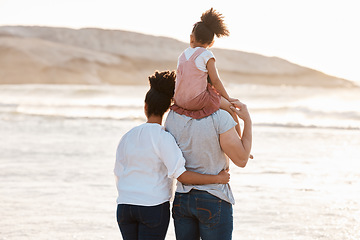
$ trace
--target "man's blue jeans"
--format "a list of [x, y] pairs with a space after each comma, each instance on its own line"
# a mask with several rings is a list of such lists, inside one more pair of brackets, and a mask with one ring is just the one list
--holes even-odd
[[168, 228], [170, 217], [170, 205], [168, 201], [164, 203], [159, 205], [153, 206], [143, 206], [124, 204], [119, 204], [117, 208], [117, 219], [118, 223], [122, 236], [124, 240], [151, 240], [149, 239], [158, 240], [165, 239], [166, 233]]
[[176, 237], [177, 240], [200, 240], [200, 236], [202, 240], [231, 240], [233, 228], [233, 212], [231, 204], [212, 195], [205, 191], [193, 190], [188, 193], [176, 193], [172, 210], [174, 222]]

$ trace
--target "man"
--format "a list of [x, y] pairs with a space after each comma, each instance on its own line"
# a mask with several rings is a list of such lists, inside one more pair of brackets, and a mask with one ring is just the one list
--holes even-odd
[[[244, 123], [244, 127], [242, 136], [238, 135], [235, 129], [236, 123], [227, 111], [221, 109], [209, 116], [201, 119], [193, 119], [184, 115], [180, 115], [173, 111], [169, 112], [165, 125], [167, 130], [174, 136], [186, 160], [186, 170], [207, 174], [217, 174], [222, 170], [229, 168], [229, 162], [228, 157], [232, 160], [235, 165], [239, 167], [245, 167], [250, 156], [252, 140], [252, 125], [250, 116], [248, 111], [246, 105], [238, 101], [232, 109]], [[232, 236], [233, 226], [232, 206], [235, 202], [229, 184], [187, 185], [178, 182], [175, 197], [173, 204], [173, 214], [176, 236], [177, 240], [199, 240], [200, 238], [204, 240], [230, 240]]]

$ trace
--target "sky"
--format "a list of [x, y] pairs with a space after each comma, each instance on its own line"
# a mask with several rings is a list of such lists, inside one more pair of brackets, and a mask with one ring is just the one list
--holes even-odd
[[269, 56], [276, 56], [297, 64], [318, 70], [327, 74], [351, 80], [360, 83], [360, 9], [358, 0], [219, 0], [183, 0], [179, 1], [165, 0], [131, 0], [125, 1], [119, 0], [0, 0], [0, 25], [35, 25], [76, 28], [92, 27], [133, 31], [152, 35], [169, 37], [187, 42], [194, 23], [200, 20], [201, 13], [213, 7], [223, 15], [230, 31], [230, 36], [216, 39], [214, 47], [233, 49]]

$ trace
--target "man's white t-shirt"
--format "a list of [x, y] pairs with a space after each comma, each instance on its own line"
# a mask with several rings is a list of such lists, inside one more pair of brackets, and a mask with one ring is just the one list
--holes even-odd
[[118, 193], [117, 204], [129, 204], [147, 206], [152, 206], [160, 204], [170, 200], [172, 193], [171, 189], [173, 185], [173, 181], [186, 171], [185, 166], [185, 160], [180, 149], [177, 145], [175, 140], [171, 134], [165, 131], [161, 125], [154, 123], [145, 123], [132, 129], [123, 136], [118, 146], [116, 154], [116, 159], [114, 171]]

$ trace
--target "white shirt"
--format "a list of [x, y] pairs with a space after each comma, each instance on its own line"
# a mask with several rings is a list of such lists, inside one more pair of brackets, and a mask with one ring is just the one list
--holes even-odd
[[[198, 69], [204, 72], [208, 72], [206, 66], [209, 59], [213, 58], [215, 59], [214, 55], [213, 54], [210, 50], [207, 49], [202, 53], [195, 59], [195, 63]], [[184, 51], [186, 59], [188, 60], [195, 52], [199, 47], [193, 48], [189, 47]], [[178, 63], [179, 65], [179, 60]]]
[[165, 131], [161, 125], [152, 123], [145, 123], [132, 129], [123, 136], [118, 146], [116, 154], [116, 159], [114, 171], [118, 193], [117, 204], [129, 204], [147, 206], [152, 206], [160, 204], [170, 200], [172, 192], [173, 181], [186, 171], [185, 166], [185, 160], [182, 153], [171, 134]]

